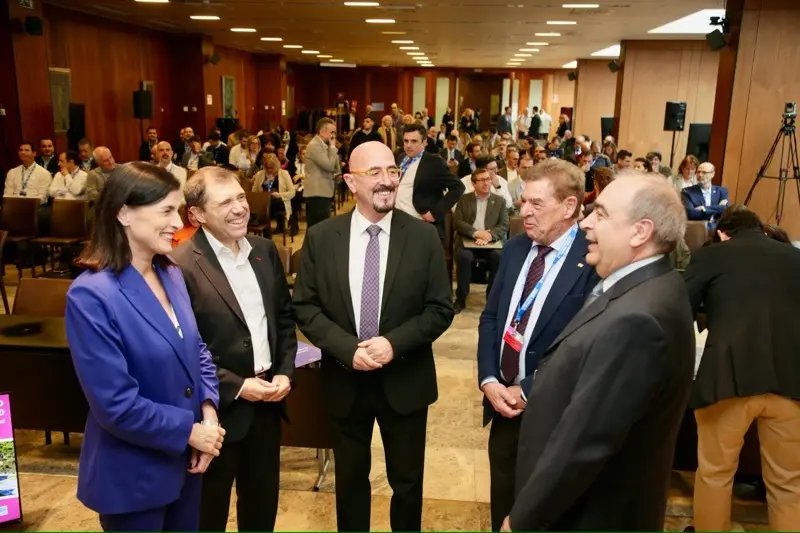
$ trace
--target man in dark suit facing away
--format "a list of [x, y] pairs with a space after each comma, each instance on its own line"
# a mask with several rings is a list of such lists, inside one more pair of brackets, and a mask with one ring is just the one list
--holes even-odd
[[[492, 423], [488, 447], [490, 463], [492, 531], [499, 530], [513, 503], [518, 440], [525, 398], [541, 355], [580, 309], [589, 293], [599, 280], [593, 268], [586, 264], [587, 243], [584, 232], [577, 227], [584, 193], [582, 172], [572, 164], [559, 160], [550, 160], [520, 172], [523, 185], [521, 210], [525, 231], [505, 244], [494, 286], [480, 319], [478, 351], [478, 381], [484, 396], [484, 424]], [[521, 345], [517, 348], [513, 340], [507, 343], [504, 339], [508, 327], [522, 335]], [[529, 306], [524, 305], [539, 281], [543, 283], [534, 295]]]
[[757, 423], [764, 481], [767, 487], [770, 531], [799, 531], [800, 527], [800, 408], [800, 333], [796, 320], [800, 312], [800, 251], [791, 245], [776, 241], [764, 235], [759, 217], [753, 211], [728, 209], [720, 218], [717, 230], [723, 242], [702, 248], [693, 255], [684, 275], [693, 307], [696, 311], [703, 307], [708, 320], [708, 337], [694, 384], [691, 401], [697, 423], [698, 441], [698, 467], [694, 488], [694, 524], [698, 531], [728, 531], [731, 527], [731, 504], [733, 481], [745, 435], [753, 422]]
[[695, 356], [693, 318], [686, 288], [681, 276], [670, 267], [668, 255], [685, 232], [686, 215], [676, 192], [660, 175], [621, 175], [600, 194], [591, 215], [580, 223], [589, 244], [586, 260], [603, 280], [595, 287], [582, 308], [545, 351], [533, 376], [520, 431], [515, 502], [503, 530], [630, 531], [662, 531], [675, 442], [691, 389]]
[[425, 151], [427, 134], [423, 126], [412, 124], [405, 127], [403, 135], [403, 151], [396, 155], [396, 163], [401, 171], [401, 179], [396, 191], [396, 208], [414, 217], [435, 225], [440, 235], [440, 239], [444, 240], [446, 214], [454, 206], [465, 190], [464, 184], [448, 169], [446, 164], [438, 155]]
[[321, 349], [325, 404], [333, 428], [338, 531], [369, 531], [370, 525], [371, 492], [370, 481], [372, 427], [377, 419], [384, 445], [387, 475], [393, 493], [390, 516], [393, 531], [420, 531], [427, 411], [438, 395], [432, 344], [450, 325], [453, 315], [443, 249], [434, 227], [393, 207], [400, 174], [390, 149], [380, 142], [366, 142], [354, 150], [345, 180], [356, 198], [356, 210], [322, 222], [309, 230], [303, 248], [293, 301], [299, 328], [315, 346]]
[[282, 401], [289, 392], [297, 346], [291, 302], [282, 264], [275, 246], [270, 240], [246, 235], [250, 212], [245, 195], [234, 172], [210, 165], [197, 171], [186, 185], [187, 207], [201, 226], [193, 237], [175, 250], [174, 258], [182, 268], [201, 335], [211, 351], [220, 383], [220, 422], [227, 431], [225, 449], [210, 465], [203, 477], [200, 531], [224, 531], [227, 523], [232, 483], [236, 481], [238, 531], [273, 531], [278, 503], [281, 431], [283, 411]]

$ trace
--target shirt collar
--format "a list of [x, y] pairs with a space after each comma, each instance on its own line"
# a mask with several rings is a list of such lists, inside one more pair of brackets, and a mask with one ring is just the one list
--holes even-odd
[[636, 261], [621, 268], [612, 273], [606, 278], [603, 281], [603, 292], [608, 292], [618, 281], [639, 269], [655, 262], [665, 256], [662, 254], [658, 254], [647, 258]]
[[[359, 212], [358, 208], [353, 210], [352, 222], [353, 224], [352, 228], [354, 234], [359, 235], [367, 231], [367, 230], [373, 223], [368, 220]], [[375, 224], [379, 226], [383, 232], [390, 236], [393, 212], [391, 211]]]
[[23, 163], [21, 166], [25, 171], [31, 171], [36, 167], [37, 163], [34, 161], [31, 165], [26, 167]]
[[[219, 258], [223, 254], [228, 254], [233, 255], [233, 251], [229, 248], [222, 244], [219, 240], [215, 238], [211, 232], [203, 228], [204, 233], [215, 255]], [[249, 257], [252, 247], [246, 237], [244, 237], [238, 240], [239, 250], [239, 255], [234, 257], [238, 260], [245, 260]]]
[[[558, 238], [550, 245], [553, 250], [560, 250], [567, 244], [569, 240], [569, 236], [572, 230], [577, 227], [577, 222], [565, 230], [563, 234]], [[534, 240], [532, 246], [541, 246], [542, 244]]]

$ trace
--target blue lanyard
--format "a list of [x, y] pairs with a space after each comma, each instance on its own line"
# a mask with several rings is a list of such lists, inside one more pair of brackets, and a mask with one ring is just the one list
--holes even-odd
[[[521, 302], [518, 306], [513, 325], [519, 324], [523, 317], [531, 307], [547, 278], [559, 261], [563, 259], [577, 235], [578, 225], [573, 225], [567, 240], [559, 251], [546, 275], [542, 276], [524, 302]], [[531, 260], [528, 265], [528, 270], [532, 266]]]
[[406, 156], [405, 156], [404, 160], [401, 164], [401, 171], [403, 175], [413, 163], [421, 158], [423, 154], [421, 152], [420, 154], [411, 159]]
[[21, 169], [21, 190], [25, 191], [27, 185], [30, 180], [35, 169], [36, 164], [34, 163], [30, 168], [27, 179], [26, 180], [24, 165]]

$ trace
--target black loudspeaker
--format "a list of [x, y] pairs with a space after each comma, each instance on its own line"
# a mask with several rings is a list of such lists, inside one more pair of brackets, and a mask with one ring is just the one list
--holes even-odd
[[614, 117], [601, 117], [601, 135], [604, 140], [607, 136], [613, 136], [614, 121]]
[[686, 102], [667, 102], [666, 104], [664, 124], [664, 131], [682, 131], [684, 130], [687, 105]]
[[43, 36], [43, 22], [42, 18], [34, 16], [26, 16], [24, 26], [25, 24], [25, 31], [28, 35], [37, 36]]
[[608, 63], [608, 67], [611, 72], [614, 73], [618, 72], [620, 70], [620, 66], [618, 61], [616, 60], [612, 60], [612, 61]]
[[721, 49], [725, 47], [727, 43], [725, 36], [719, 29], [715, 29], [715, 30], [705, 36], [711, 50], [716, 51]]
[[153, 105], [152, 92], [141, 90], [133, 92], [134, 116], [137, 119], [153, 119]]
[[221, 60], [222, 59], [220, 54], [219, 53], [215, 51], [209, 58], [208, 60], [210, 64], [214, 65], [218, 64]]
[[78, 149], [78, 143], [82, 138], [86, 137], [85, 124], [85, 108], [84, 104], [69, 103], [69, 128], [67, 134], [68, 145], [69, 149], [77, 151]]
[[570, 72], [569, 74], [568, 72], [568, 77], [569, 81], [575, 81], [577, 78], [577, 73], [575, 72]]
[[709, 148], [711, 132], [711, 124], [697, 123], [693, 123], [689, 125], [688, 140], [686, 154], [696, 156], [702, 162], [708, 161]]
[[229, 135], [237, 131], [237, 122], [235, 118], [216, 118], [216, 126], [220, 129], [222, 142], [226, 142]]

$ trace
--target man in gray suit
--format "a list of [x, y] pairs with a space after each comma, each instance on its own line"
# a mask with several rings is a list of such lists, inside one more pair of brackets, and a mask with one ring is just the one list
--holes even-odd
[[329, 218], [332, 210], [332, 199], [334, 195], [334, 188], [335, 177], [341, 173], [341, 167], [337, 148], [335, 144], [336, 134], [336, 123], [331, 119], [326, 117], [319, 120], [317, 124], [318, 134], [307, 144], [306, 161], [306, 176], [303, 184], [307, 207], [307, 224], [309, 229], [314, 225]]
[[91, 171], [87, 174], [86, 190], [88, 198], [91, 203], [95, 203], [108, 180], [113, 173], [116, 164], [113, 155], [107, 147], [99, 146], [93, 150], [93, 157], [99, 166]]
[[471, 277], [472, 263], [475, 259], [486, 259], [489, 264], [489, 276], [487, 294], [490, 290], [499, 266], [502, 248], [464, 248], [465, 241], [480, 246], [486, 246], [495, 243], [503, 243], [507, 237], [509, 222], [505, 199], [491, 192], [492, 179], [487, 168], [478, 168], [471, 176], [474, 191], [461, 196], [456, 206], [454, 217], [454, 227], [456, 231], [455, 246], [455, 254], [457, 269], [457, 282], [456, 299], [454, 305], [455, 312], [459, 313], [465, 309]]
[[695, 356], [693, 319], [686, 286], [680, 275], [670, 267], [668, 256], [685, 232], [686, 214], [677, 195], [660, 175], [651, 174], [642, 176], [620, 175], [597, 198], [594, 212], [581, 223], [589, 243], [586, 260], [603, 279], [587, 299], [584, 306], [544, 353], [527, 396], [519, 440], [515, 502], [502, 530], [627, 531], [663, 531], [668, 486], [678, 428], [684, 416], [692, 384]]

